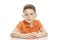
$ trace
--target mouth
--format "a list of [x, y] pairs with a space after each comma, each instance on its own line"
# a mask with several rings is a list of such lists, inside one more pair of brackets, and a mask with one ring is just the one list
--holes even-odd
[[31, 19], [28, 19], [29, 22]]

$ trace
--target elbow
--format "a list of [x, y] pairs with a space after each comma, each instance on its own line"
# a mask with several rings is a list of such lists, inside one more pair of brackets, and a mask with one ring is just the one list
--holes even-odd
[[12, 33], [10, 34], [11, 38], [20, 38], [20, 35], [19, 35], [15, 33]]
[[47, 32], [43, 32], [42, 35], [42, 37], [47, 37], [48, 35], [48, 33]]
[[10, 34], [11, 38], [14, 38], [14, 36], [15, 38], [14, 33], [12, 33]]
[[47, 31], [46, 33], [45, 31], [45, 37], [49, 36], [48, 35]]
[[10, 34], [11, 38], [13, 37], [13, 33]]

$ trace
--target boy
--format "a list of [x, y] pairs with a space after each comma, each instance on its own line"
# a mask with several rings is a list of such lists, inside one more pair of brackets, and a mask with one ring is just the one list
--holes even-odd
[[33, 5], [29, 4], [28, 4], [24, 6], [23, 11], [23, 15], [21, 16], [25, 19], [23, 21], [19, 22], [14, 30], [11, 34], [11, 37], [14, 38], [39, 38], [47, 36], [47, 34], [46, 30], [45, 30], [40, 22], [41, 21], [35, 20], [35, 19], [37, 15], [36, 13], [36, 9]]

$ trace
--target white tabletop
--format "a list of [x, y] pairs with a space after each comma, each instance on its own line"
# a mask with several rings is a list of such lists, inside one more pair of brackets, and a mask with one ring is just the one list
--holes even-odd
[[23, 39], [15, 38], [11, 38], [11, 40], [47, 40], [47, 37], [42, 37], [44, 38], [32, 39]]

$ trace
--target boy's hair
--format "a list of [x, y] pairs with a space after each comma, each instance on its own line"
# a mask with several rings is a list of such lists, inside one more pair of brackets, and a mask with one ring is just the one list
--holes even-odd
[[34, 7], [32, 4], [28, 4], [24, 6], [23, 11], [23, 12], [27, 9], [33, 9], [35, 13], [36, 11], [35, 5]]

